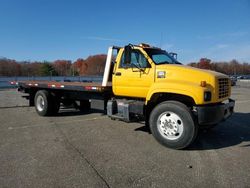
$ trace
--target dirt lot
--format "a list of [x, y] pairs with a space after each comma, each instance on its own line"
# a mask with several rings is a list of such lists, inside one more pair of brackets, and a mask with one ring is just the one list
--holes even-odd
[[12, 90], [0, 91], [0, 187], [250, 187], [250, 89], [234, 87], [232, 97], [236, 102], [235, 114], [227, 121], [221, 124], [213, 130], [206, 132], [201, 132], [192, 147], [186, 150], [178, 151], [166, 148], [157, 143], [144, 125], [140, 123], [132, 123], [128, 124], [120, 121], [112, 121], [97, 109], [102, 105], [95, 101], [92, 114], [82, 114], [73, 110], [62, 110], [58, 117], [39, 117], [33, 107], [28, 107], [27, 101], [20, 96], [24, 95]]

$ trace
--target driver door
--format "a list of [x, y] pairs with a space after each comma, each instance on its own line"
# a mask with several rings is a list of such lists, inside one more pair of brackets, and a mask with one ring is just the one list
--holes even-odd
[[131, 57], [131, 63], [129, 64], [125, 64], [124, 61], [124, 53], [123, 51], [120, 60], [120, 62], [118, 62], [117, 66], [113, 75], [114, 89], [114, 93], [119, 96], [124, 96], [140, 98], [146, 98], [149, 89], [151, 85], [154, 81], [154, 72], [152, 67], [151, 69], [151, 65], [140, 50], [134, 49], [136, 50], [132, 50]]

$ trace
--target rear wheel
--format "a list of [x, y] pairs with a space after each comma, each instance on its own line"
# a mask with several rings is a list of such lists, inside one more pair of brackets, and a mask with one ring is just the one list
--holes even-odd
[[45, 116], [54, 115], [59, 112], [58, 111], [60, 107], [60, 102], [47, 91], [45, 90], [41, 90], [36, 93], [34, 101], [35, 102], [35, 106], [37, 113], [41, 116]]
[[175, 149], [182, 149], [187, 147], [193, 142], [196, 137], [197, 133], [197, 127], [193, 120], [192, 114], [191, 113], [187, 106], [182, 103], [174, 101], [169, 101], [161, 103], [155, 107], [152, 111], [150, 115], [149, 122], [151, 131], [156, 140], [163, 145]]

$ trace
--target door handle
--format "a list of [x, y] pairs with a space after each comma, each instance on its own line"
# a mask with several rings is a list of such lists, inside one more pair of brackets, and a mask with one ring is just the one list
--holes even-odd
[[115, 75], [117, 76], [121, 76], [121, 72], [116, 72]]

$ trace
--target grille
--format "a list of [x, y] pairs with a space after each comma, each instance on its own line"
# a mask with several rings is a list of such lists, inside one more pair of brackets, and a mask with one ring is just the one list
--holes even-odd
[[220, 78], [219, 80], [218, 78], [219, 85], [219, 89], [218, 98], [221, 99], [229, 96], [229, 91], [230, 87], [229, 85], [230, 83], [228, 78]]

